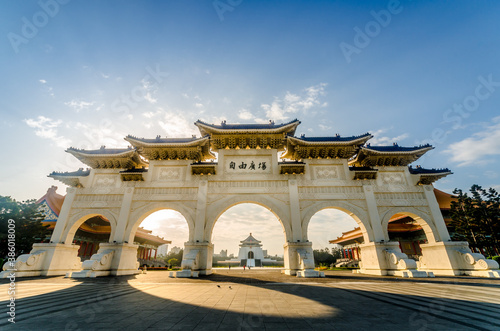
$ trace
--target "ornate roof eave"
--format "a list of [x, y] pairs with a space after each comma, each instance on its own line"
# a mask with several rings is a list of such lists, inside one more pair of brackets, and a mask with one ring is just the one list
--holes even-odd
[[149, 160], [190, 159], [190, 160], [199, 161], [211, 160], [217, 157], [211, 152], [209, 143], [210, 139], [209, 135], [199, 138], [183, 138], [165, 139], [157, 138], [156, 140], [144, 141], [147, 139], [133, 137], [129, 135], [124, 139], [133, 145], [142, 156]]
[[107, 149], [103, 147], [98, 150], [87, 150], [72, 148], [68, 148], [66, 151], [74, 156], [83, 163], [95, 169], [102, 168], [114, 168], [125, 169], [149, 165], [145, 160], [142, 160], [136, 149], [129, 148], [127, 149]]
[[232, 124], [226, 125], [224, 121], [221, 125], [209, 124], [199, 120], [194, 123], [198, 128], [202, 136], [213, 134], [232, 134], [243, 133], [247, 134], [252, 133], [269, 134], [273, 134], [286, 133], [292, 135], [295, 133], [296, 128], [301, 122], [297, 119], [296, 119], [287, 123], [275, 125], [273, 121], [268, 124], [243, 125], [236, 124]]
[[433, 149], [434, 147], [427, 145], [409, 148], [401, 148], [395, 145], [394, 150], [377, 150], [368, 146], [361, 146], [357, 154], [349, 162], [350, 166], [368, 167], [377, 166], [407, 166], [421, 157], [428, 151]]
[[453, 174], [448, 168], [442, 169], [427, 169], [418, 167], [416, 168], [409, 167], [409, 171], [412, 177], [414, 177], [417, 185], [430, 185], [438, 180], [447, 176]]
[[80, 178], [87, 177], [90, 173], [90, 169], [84, 170], [81, 167], [78, 171], [70, 172], [55, 172], [55, 171], [48, 175], [48, 176], [65, 184], [72, 187], [83, 187], [83, 186], [80, 181]]
[[[334, 147], [339, 146], [349, 146], [354, 145], [359, 146], [365, 144], [369, 139], [373, 138], [373, 135], [367, 133], [363, 135], [355, 137], [347, 137], [343, 139], [352, 138], [348, 140], [334, 140], [338, 137], [332, 137], [331, 140], [326, 140], [317, 141], [307, 140], [303, 138], [289, 136], [285, 139], [293, 145], [309, 146], [313, 147], [322, 146]], [[316, 138], [315, 136], [310, 138]]]
[[207, 134], [203, 137], [197, 138], [176, 138], [172, 139], [164, 138], [166, 139], [157, 138], [155, 142], [153, 139], [147, 139], [139, 138], [129, 135], [123, 139], [127, 141], [133, 146], [137, 148], [142, 147], [158, 148], [181, 147], [189, 147], [204, 146], [208, 144], [210, 138]]

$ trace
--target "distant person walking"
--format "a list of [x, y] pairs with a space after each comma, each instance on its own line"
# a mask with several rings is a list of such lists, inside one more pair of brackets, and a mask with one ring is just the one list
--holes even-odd
[[246, 268], [246, 265], [243, 266], [244, 272]]
[[231, 265], [229, 263], [229, 270], [231, 270]]

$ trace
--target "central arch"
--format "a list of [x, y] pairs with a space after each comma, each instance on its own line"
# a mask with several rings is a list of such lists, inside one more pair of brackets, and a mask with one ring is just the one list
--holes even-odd
[[292, 229], [290, 223], [290, 216], [287, 206], [282, 201], [265, 196], [233, 196], [221, 200], [207, 208], [206, 225], [204, 236], [205, 241], [211, 242], [213, 231], [215, 224], [222, 214], [232, 207], [243, 203], [247, 203], [259, 205], [270, 211], [278, 220], [282, 226], [285, 236], [285, 241], [291, 241], [293, 237], [292, 234]]

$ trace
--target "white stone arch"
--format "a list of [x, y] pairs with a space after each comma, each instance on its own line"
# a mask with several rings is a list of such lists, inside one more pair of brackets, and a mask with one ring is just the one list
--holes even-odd
[[413, 218], [423, 229], [429, 243], [434, 243], [441, 240], [439, 233], [437, 230], [433, 220], [430, 215], [423, 212], [413, 207], [395, 207], [390, 209], [383, 214], [381, 218], [381, 223], [385, 239], [385, 240], [389, 241], [388, 227], [389, 219], [396, 214], [402, 214]]
[[218, 201], [207, 208], [206, 219], [206, 225], [204, 235], [205, 240], [211, 242], [213, 230], [216, 223], [222, 214], [232, 207], [244, 203], [251, 203], [259, 205], [267, 209], [273, 213], [281, 225], [282, 225], [285, 236], [285, 242], [292, 241], [293, 239], [292, 230], [290, 220], [290, 214], [288, 210], [288, 205], [266, 196], [259, 196], [247, 195], [245, 196], [232, 196]]
[[133, 243], [134, 237], [137, 229], [144, 219], [155, 212], [161, 210], [166, 210], [170, 209], [179, 212], [183, 216], [186, 221], [188, 225], [189, 233], [189, 241], [194, 241], [194, 225], [195, 213], [192, 208], [188, 207], [181, 203], [168, 201], [170, 202], [153, 202], [149, 203], [142, 207], [134, 211], [129, 217], [129, 221], [127, 226], [125, 230], [124, 240], [130, 242], [128, 243]]
[[311, 218], [318, 212], [325, 209], [334, 209], [339, 210], [344, 212], [353, 218], [360, 227], [363, 235], [364, 241], [366, 243], [373, 241], [374, 236], [372, 230], [367, 212], [359, 207], [354, 205], [347, 202], [339, 201], [331, 200], [333, 201], [325, 201], [317, 202], [312, 205], [308, 207], [304, 210], [302, 219], [301, 219], [303, 239], [304, 241], [308, 240], [308, 228]]
[[109, 221], [111, 229], [109, 239], [113, 238], [117, 225], [117, 215], [111, 211], [107, 209], [86, 209], [78, 212], [71, 216], [64, 229], [61, 238], [61, 242], [68, 244], [72, 243], [75, 234], [78, 229], [84, 222], [93, 217], [100, 216], [104, 218]]

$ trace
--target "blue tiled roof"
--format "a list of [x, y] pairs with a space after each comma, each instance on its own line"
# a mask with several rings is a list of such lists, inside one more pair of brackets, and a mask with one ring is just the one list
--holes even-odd
[[226, 122], [222, 122], [221, 125], [209, 124], [199, 120], [194, 124], [199, 123], [215, 128], [220, 129], [233, 130], [260, 129], [275, 129], [286, 126], [293, 123], [297, 123], [300, 124], [300, 121], [296, 119], [287, 123], [276, 124], [270, 121], [269, 123], [263, 124], [227, 124]]
[[115, 154], [119, 154], [130, 151], [133, 149], [131, 147], [127, 148], [123, 148], [119, 149], [119, 148], [112, 149], [108, 149], [103, 146], [99, 149], [95, 150], [91, 150], [79, 149], [72, 147], [68, 148], [67, 151], [73, 151], [86, 154], [90, 154], [97, 155], [101, 154], [104, 155]]
[[396, 144], [395, 145], [389, 146], [373, 146], [367, 145], [362, 148], [366, 149], [383, 152], [405, 152], [418, 150], [426, 148], [433, 147], [432, 146], [428, 144], [424, 145], [409, 147], [402, 147]]
[[412, 174], [427, 174], [442, 173], [446, 173], [451, 172], [450, 169], [446, 168], [440, 169], [427, 169], [419, 167], [413, 168], [411, 165], [409, 168], [409, 172]]
[[85, 169], [81, 168], [79, 170], [71, 172], [58, 172], [54, 171], [48, 176], [61, 176], [74, 177], [78, 176], [82, 177], [87, 176], [90, 174], [90, 169], [83, 170]]
[[365, 133], [365, 134], [357, 136], [352, 136], [344, 137], [337, 135], [338, 136], [328, 137], [309, 137], [303, 136], [294, 138], [310, 142], [328, 142], [333, 141], [331, 142], [340, 141], [349, 141], [365, 137], [371, 136], [371, 134], [369, 133]]

